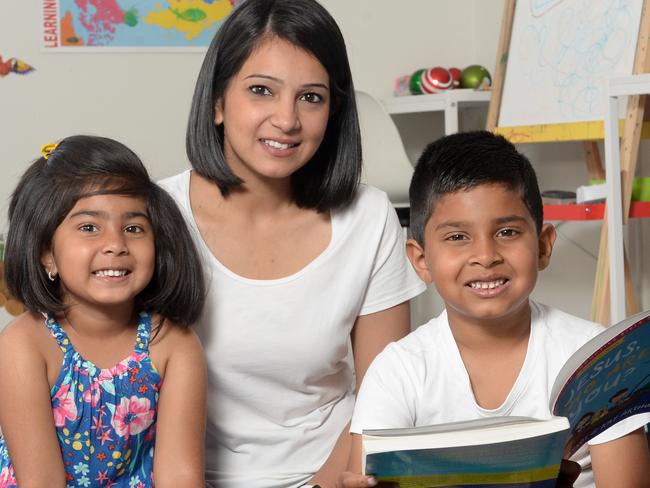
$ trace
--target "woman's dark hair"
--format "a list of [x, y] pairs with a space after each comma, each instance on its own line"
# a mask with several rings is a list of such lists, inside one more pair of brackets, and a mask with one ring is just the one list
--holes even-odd
[[50, 248], [55, 231], [80, 198], [101, 194], [111, 194], [132, 196], [144, 200], [153, 231], [155, 247], [155, 268], [151, 281], [135, 299], [135, 304], [138, 309], [156, 313], [183, 326], [188, 326], [198, 319], [205, 297], [205, 288], [200, 260], [189, 230], [180, 211], [171, 197], [151, 180], [143, 164], [136, 154], [119, 142], [107, 138], [78, 135], [63, 139], [47, 158], [40, 157], [24, 173], [12, 196], [9, 209], [9, 228], [5, 251], [5, 279], [9, 292], [32, 312], [53, 312], [66, 311], [59, 280], [50, 281], [41, 263], [42, 253]]
[[447, 194], [470, 189], [483, 184], [500, 184], [519, 195], [529, 211], [539, 233], [543, 223], [543, 206], [535, 172], [528, 158], [518, 151], [514, 145], [503, 137], [487, 131], [472, 131], [454, 134], [440, 138], [427, 146], [419, 159], [413, 174], [409, 191], [410, 201], [410, 229], [415, 240], [423, 246], [426, 225], [439, 198]]
[[197, 80], [190, 113], [186, 141], [187, 154], [193, 168], [201, 175], [215, 182], [224, 196], [244, 182], [231, 171], [226, 161], [223, 149], [223, 127], [215, 125], [215, 108], [217, 101], [223, 98], [230, 81], [239, 71], [254, 49], [264, 41], [275, 37], [285, 40], [315, 56], [329, 74], [331, 88], [330, 117], [323, 141], [312, 159], [292, 176], [293, 199], [300, 207], [313, 208], [321, 212], [346, 205], [353, 199], [361, 173], [361, 141], [352, 78], [343, 37], [334, 19], [316, 0], [247, 0], [237, 7], [219, 29], [206, 54]]

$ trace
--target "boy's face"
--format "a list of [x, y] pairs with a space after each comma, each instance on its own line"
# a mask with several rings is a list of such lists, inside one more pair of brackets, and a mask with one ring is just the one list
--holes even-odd
[[539, 236], [532, 216], [519, 195], [500, 184], [487, 184], [445, 195], [435, 203], [433, 212], [425, 227], [425, 245], [423, 249], [414, 239], [407, 242], [407, 253], [416, 271], [425, 282], [434, 284], [445, 303], [450, 321], [458, 320], [483, 323], [512, 319], [517, 320], [528, 317], [528, 298], [535, 285], [538, 271], [548, 266], [556, 234], [552, 225], [545, 223]]

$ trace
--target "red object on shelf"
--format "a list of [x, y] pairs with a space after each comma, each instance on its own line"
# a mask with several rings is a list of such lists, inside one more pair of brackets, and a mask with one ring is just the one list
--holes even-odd
[[[544, 205], [544, 220], [547, 221], [588, 220], [602, 220], [605, 212], [605, 203], [594, 203], [592, 204], [579, 204], [557, 205]], [[630, 209], [630, 218], [646, 218], [650, 217], [650, 201], [632, 201]]]

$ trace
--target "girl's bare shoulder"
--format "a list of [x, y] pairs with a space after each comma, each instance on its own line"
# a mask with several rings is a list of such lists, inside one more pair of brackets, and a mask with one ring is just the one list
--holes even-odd
[[44, 358], [58, 352], [58, 347], [48, 328], [45, 326], [45, 317], [39, 314], [28, 312], [24, 312], [6, 325], [0, 332], [0, 355], [27, 354], [34, 354], [39, 355]]
[[158, 317], [152, 318], [152, 330], [150, 346], [150, 353], [155, 364], [159, 371], [163, 374], [168, 364], [176, 358], [196, 355], [202, 357], [203, 351], [200, 340], [194, 331], [190, 328], [180, 326], [168, 320], [162, 320]]

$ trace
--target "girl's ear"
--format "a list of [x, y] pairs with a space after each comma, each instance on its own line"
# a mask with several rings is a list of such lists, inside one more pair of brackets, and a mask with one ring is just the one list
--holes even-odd
[[49, 249], [47, 249], [42, 251], [40, 260], [45, 272], [49, 274], [49, 276], [54, 277], [58, 274], [58, 269], [55, 262], [52, 251]]
[[552, 224], [546, 223], [543, 225], [538, 238], [539, 251], [538, 264], [538, 270], [544, 270], [550, 263], [553, 246], [557, 236], [555, 227]]
[[216, 102], [215, 104], [214, 113], [214, 121], [216, 125], [222, 125], [224, 121], [223, 110], [223, 98], [219, 98]]
[[420, 279], [426, 283], [432, 283], [433, 279], [425, 258], [424, 248], [414, 239], [409, 239], [406, 244], [406, 252], [409, 260]]

